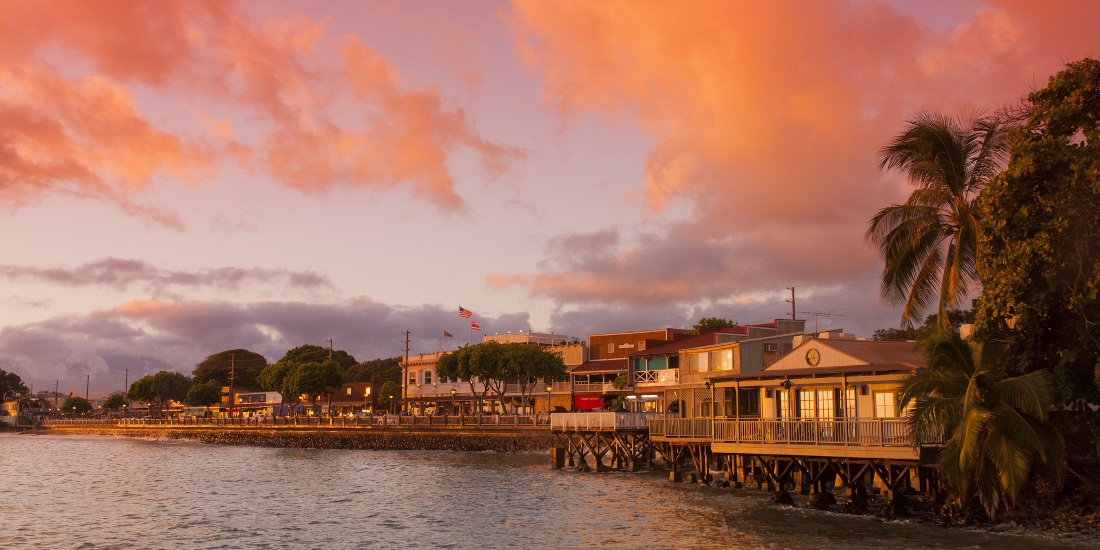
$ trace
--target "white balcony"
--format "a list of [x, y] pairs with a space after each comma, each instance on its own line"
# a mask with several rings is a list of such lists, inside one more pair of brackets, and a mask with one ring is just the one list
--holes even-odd
[[635, 386], [666, 386], [679, 384], [679, 369], [665, 369], [661, 370], [639, 371], [635, 372]]

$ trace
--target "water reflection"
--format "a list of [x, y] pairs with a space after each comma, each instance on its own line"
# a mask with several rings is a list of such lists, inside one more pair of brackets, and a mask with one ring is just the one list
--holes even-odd
[[773, 508], [757, 493], [670, 484], [658, 474], [591, 474], [550, 470], [546, 456], [420, 451], [407, 452], [254, 448], [88, 436], [4, 436], [0, 440], [9, 474], [2, 479], [6, 500], [0, 530], [0, 547], [85, 548], [564, 548], [989, 548], [1069, 548], [1058, 542], [882, 522], [869, 518]]

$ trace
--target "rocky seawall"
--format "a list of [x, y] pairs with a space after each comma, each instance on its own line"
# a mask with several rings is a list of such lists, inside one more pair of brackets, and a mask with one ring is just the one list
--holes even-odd
[[522, 453], [547, 451], [557, 443], [547, 430], [532, 433], [433, 431], [363, 430], [333, 429], [244, 428], [187, 428], [173, 427], [155, 428], [57, 427], [50, 429], [55, 433], [105, 435], [149, 438], [193, 440], [216, 444], [296, 448], [399, 450], [435, 450], [511, 452]]

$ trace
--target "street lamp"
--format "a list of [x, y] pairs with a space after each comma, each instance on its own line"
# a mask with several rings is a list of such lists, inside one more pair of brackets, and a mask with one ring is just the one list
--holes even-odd
[[451, 414], [455, 414], [455, 400], [456, 390], [455, 388], [451, 388], [450, 393], [451, 393], [452, 401]]
[[363, 413], [367, 413], [367, 409], [368, 399], [371, 392], [371, 388], [369, 386], [365, 388], [364, 398], [364, 402]]
[[393, 400], [394, 396], [393, 395], [389, 395], [388, 397], [391, 405], [391, 414], [395, 414], [394, 411], [394, 404]]
[[548, 382], [546, 389], [548, 396], [548, 414], [550, 414], [551, 410], [551, 395], [552, 385]]

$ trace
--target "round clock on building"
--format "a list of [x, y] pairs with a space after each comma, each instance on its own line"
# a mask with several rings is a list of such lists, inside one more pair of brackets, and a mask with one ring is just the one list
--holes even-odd
[[811, 366], [817, 366], [820, 361], [820, 352], [816, 349], [809, 349], [806, 354], [806, 362]]

